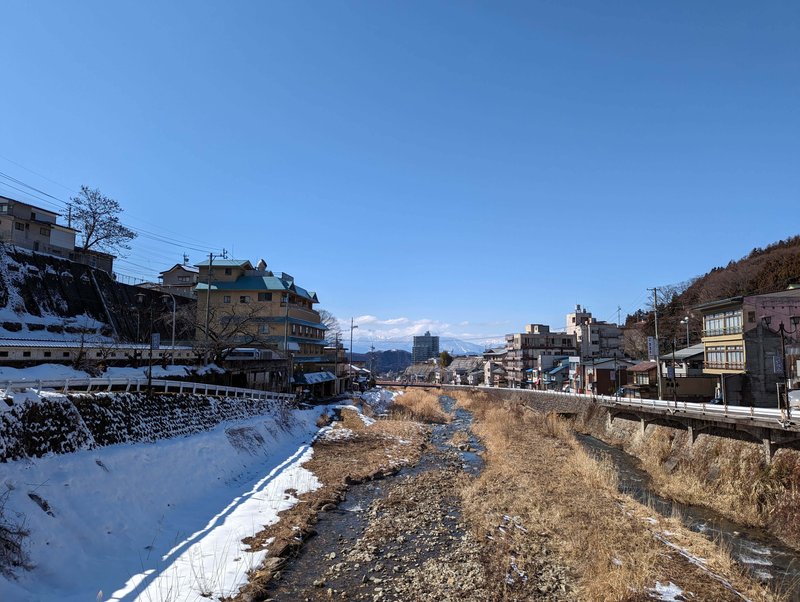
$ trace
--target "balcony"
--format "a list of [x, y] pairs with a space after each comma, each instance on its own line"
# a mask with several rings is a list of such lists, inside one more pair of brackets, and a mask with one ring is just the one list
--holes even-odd
[[705, 368], [711, 370], [741, 371], [745, 370], [745, 362], [716, 362], [706, 361], [705, 364]]
[[736, 326], [732, 327], [727, 327], [715, 329], [702, 330], [702, 336], [705, 337], [723, 336], [730, 335], [741, 334], [743, 331], [742, 326]]

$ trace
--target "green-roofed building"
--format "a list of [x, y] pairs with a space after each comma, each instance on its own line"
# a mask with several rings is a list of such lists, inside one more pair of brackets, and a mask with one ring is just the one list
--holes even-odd
[[314, 307], [319, 302], [316, 293], [299, 286], [291, 275], [281, 272], [271, 272], [263, 259], [254, 267], [248, 260], [215, 259], [195, 264], [199, 271], [196, 292], [198, 303], [198, 338], [205, 338], [207, 323], [209, 339], [227, 341], [236, 346], [261, 347], [277, 350], [290, 359], [296, 373], [314, 372], [322, 359], [326, 327]]

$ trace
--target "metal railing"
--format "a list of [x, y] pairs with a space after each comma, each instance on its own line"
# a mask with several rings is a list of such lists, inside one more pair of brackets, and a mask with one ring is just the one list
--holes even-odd
[[[574, 399], [580, 399], [609, 406], [627, 407], [644, 410], [660, 410], [666, 414], [680, 414], [698, 418], [721, 417], [743, 421], [762, 420], [771, 422], [776, 421], [784, 425], [786, 413], [777, 408], [763, 408], [748, 406], [729, 405], [667, 400], [628, 398], [606, 395], [598, 395], [553, 391], [544, 391], [516, 388], [486, 387], [471, 387], [460, 385], [465, 388], [493, 391], [507, 391], [526, 394], [555, 396]], [[459, 387], [459, 385], [446, 385], [454, 387]]]
[[[53, 390], [65, 393], [118, 392], [140, 392], [148, 389], [148, 379], [140, 377], [136, 378], [110, 377], [104, 378], [28, 379], [19, 379], [0, 381], [0, 390], [12, 390], [35, 389], [38, 393], [44, 390]], [[218, 397], [244, 398], [292, 402], [296, 395], [202, 383], [162, 379], [152, 379], [151, 384], [153, 391], [163, 393], [187, 393]]]

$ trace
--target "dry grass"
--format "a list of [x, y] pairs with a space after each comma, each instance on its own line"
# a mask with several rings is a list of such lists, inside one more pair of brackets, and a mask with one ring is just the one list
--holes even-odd
[[[542, 546], [555, 551], [572, 571], [577, 581], [577, 597], [583, 600], [648, 600], [648, 590], [657, 582], [674, 582], [703, 600], [732, 600], [738, 598], [718, 581], [654, 537], [654, 533], [668, 529], [674, 542], [705, 558], [710, 569], [728, 579], [752, 600], [774, 600], [778, 598], [745, 576], [725, 553], [700, 536], [684, 529], [674, 520], [658, 519], [658, 525], [651, 524], [653, 512], [618, 492], [615, 472], [609, 461], [592, 459], [574, 438], [569, 424], [553, 415], [546, 416], [522, 409], [519, 404], [498, 402], [460, 393], [458, 398], [473, 411], [477, 419], [474, 429], [487, 447], [487, 465], [483, 473], [465, 492], [464, 511], [480, 538], [493, 537], [495, 544], [486, 569], [502, 583], [511, 558], [526, 573], [535, 574], [541, 563]], [[497, 530], [508, 515], [523, 528], [503, 529], [500, 537]], [[498, 592], [498, 599], [520, 599], [518, 590]]]
[[409, 389], [402, 395], [396, 397], [389, 411], [390, 416], [397, 419], [414, 420], [430, 423], [445, 423], [451, 421], [451, 416], [442, 409], [439, 401], [440, 393], [429, 389]]
[[580, 419], [580, 429], [608, 442], [622, 445], [626, 452], [636, 456], [642, 461], [642, 467], [652, 476], [654, 488], [663, 495], [687, 504], [706, 506], [739, 523], [766, 528], [790, 545], [800, 549], [800, 507], [797, 503], [800, 486], [800, 452], [788, 449], [779, 449], [770, 465], [766, 465], [762, 445], [701, 434], [692, 446], [685, 432], [659, 426], [649, 426], [644, 437], [638, 426], [620, 419], [609, 430], [604, 412], [590, 411]]

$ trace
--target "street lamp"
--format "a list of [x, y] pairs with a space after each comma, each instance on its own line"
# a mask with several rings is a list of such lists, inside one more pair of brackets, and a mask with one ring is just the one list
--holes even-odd
[[[787, 330], [784, 325], [783, 321], [779, 322], [778, 333], [781, 339], [781, 344], [782, 376], [784, 381], [784, 395], [783, 400], [779, 395], [779, 406], [782, 412], [785, 410], [787, 418], [791, 420], [791, 411], [788, 402], [788, 394], [790, 383], [789, 371], [786, 364], [786, 350], [785, 343], [786, 335], [791, 335], [797, 333], [800, 328], [800, 316], [790, 316], [790, 322], [794, 328], [791, 330]], [[763, 324], [769, 331], [775, 333], [770, 328], [771, 320], [771, 316], [764, 316], [762, 319]]]
[[686, 328], [686, 346], [689, 347], [690, 345], [689, 324], [690, 317], [686, 315], [680, 322], [680, 324], [685, 324]]
[[[150, 398], [152, 394], [152, 370], [153, 348], [153, 327], [154, 323], [153, 318], [153, 305], [151, 301], [148, 305], [149, 311], [149, 346], [148, 369], [147, 398]], [[145, 294], [140, 292], [135, 295], [140, 306], [144, 306], [145, 298]]]

